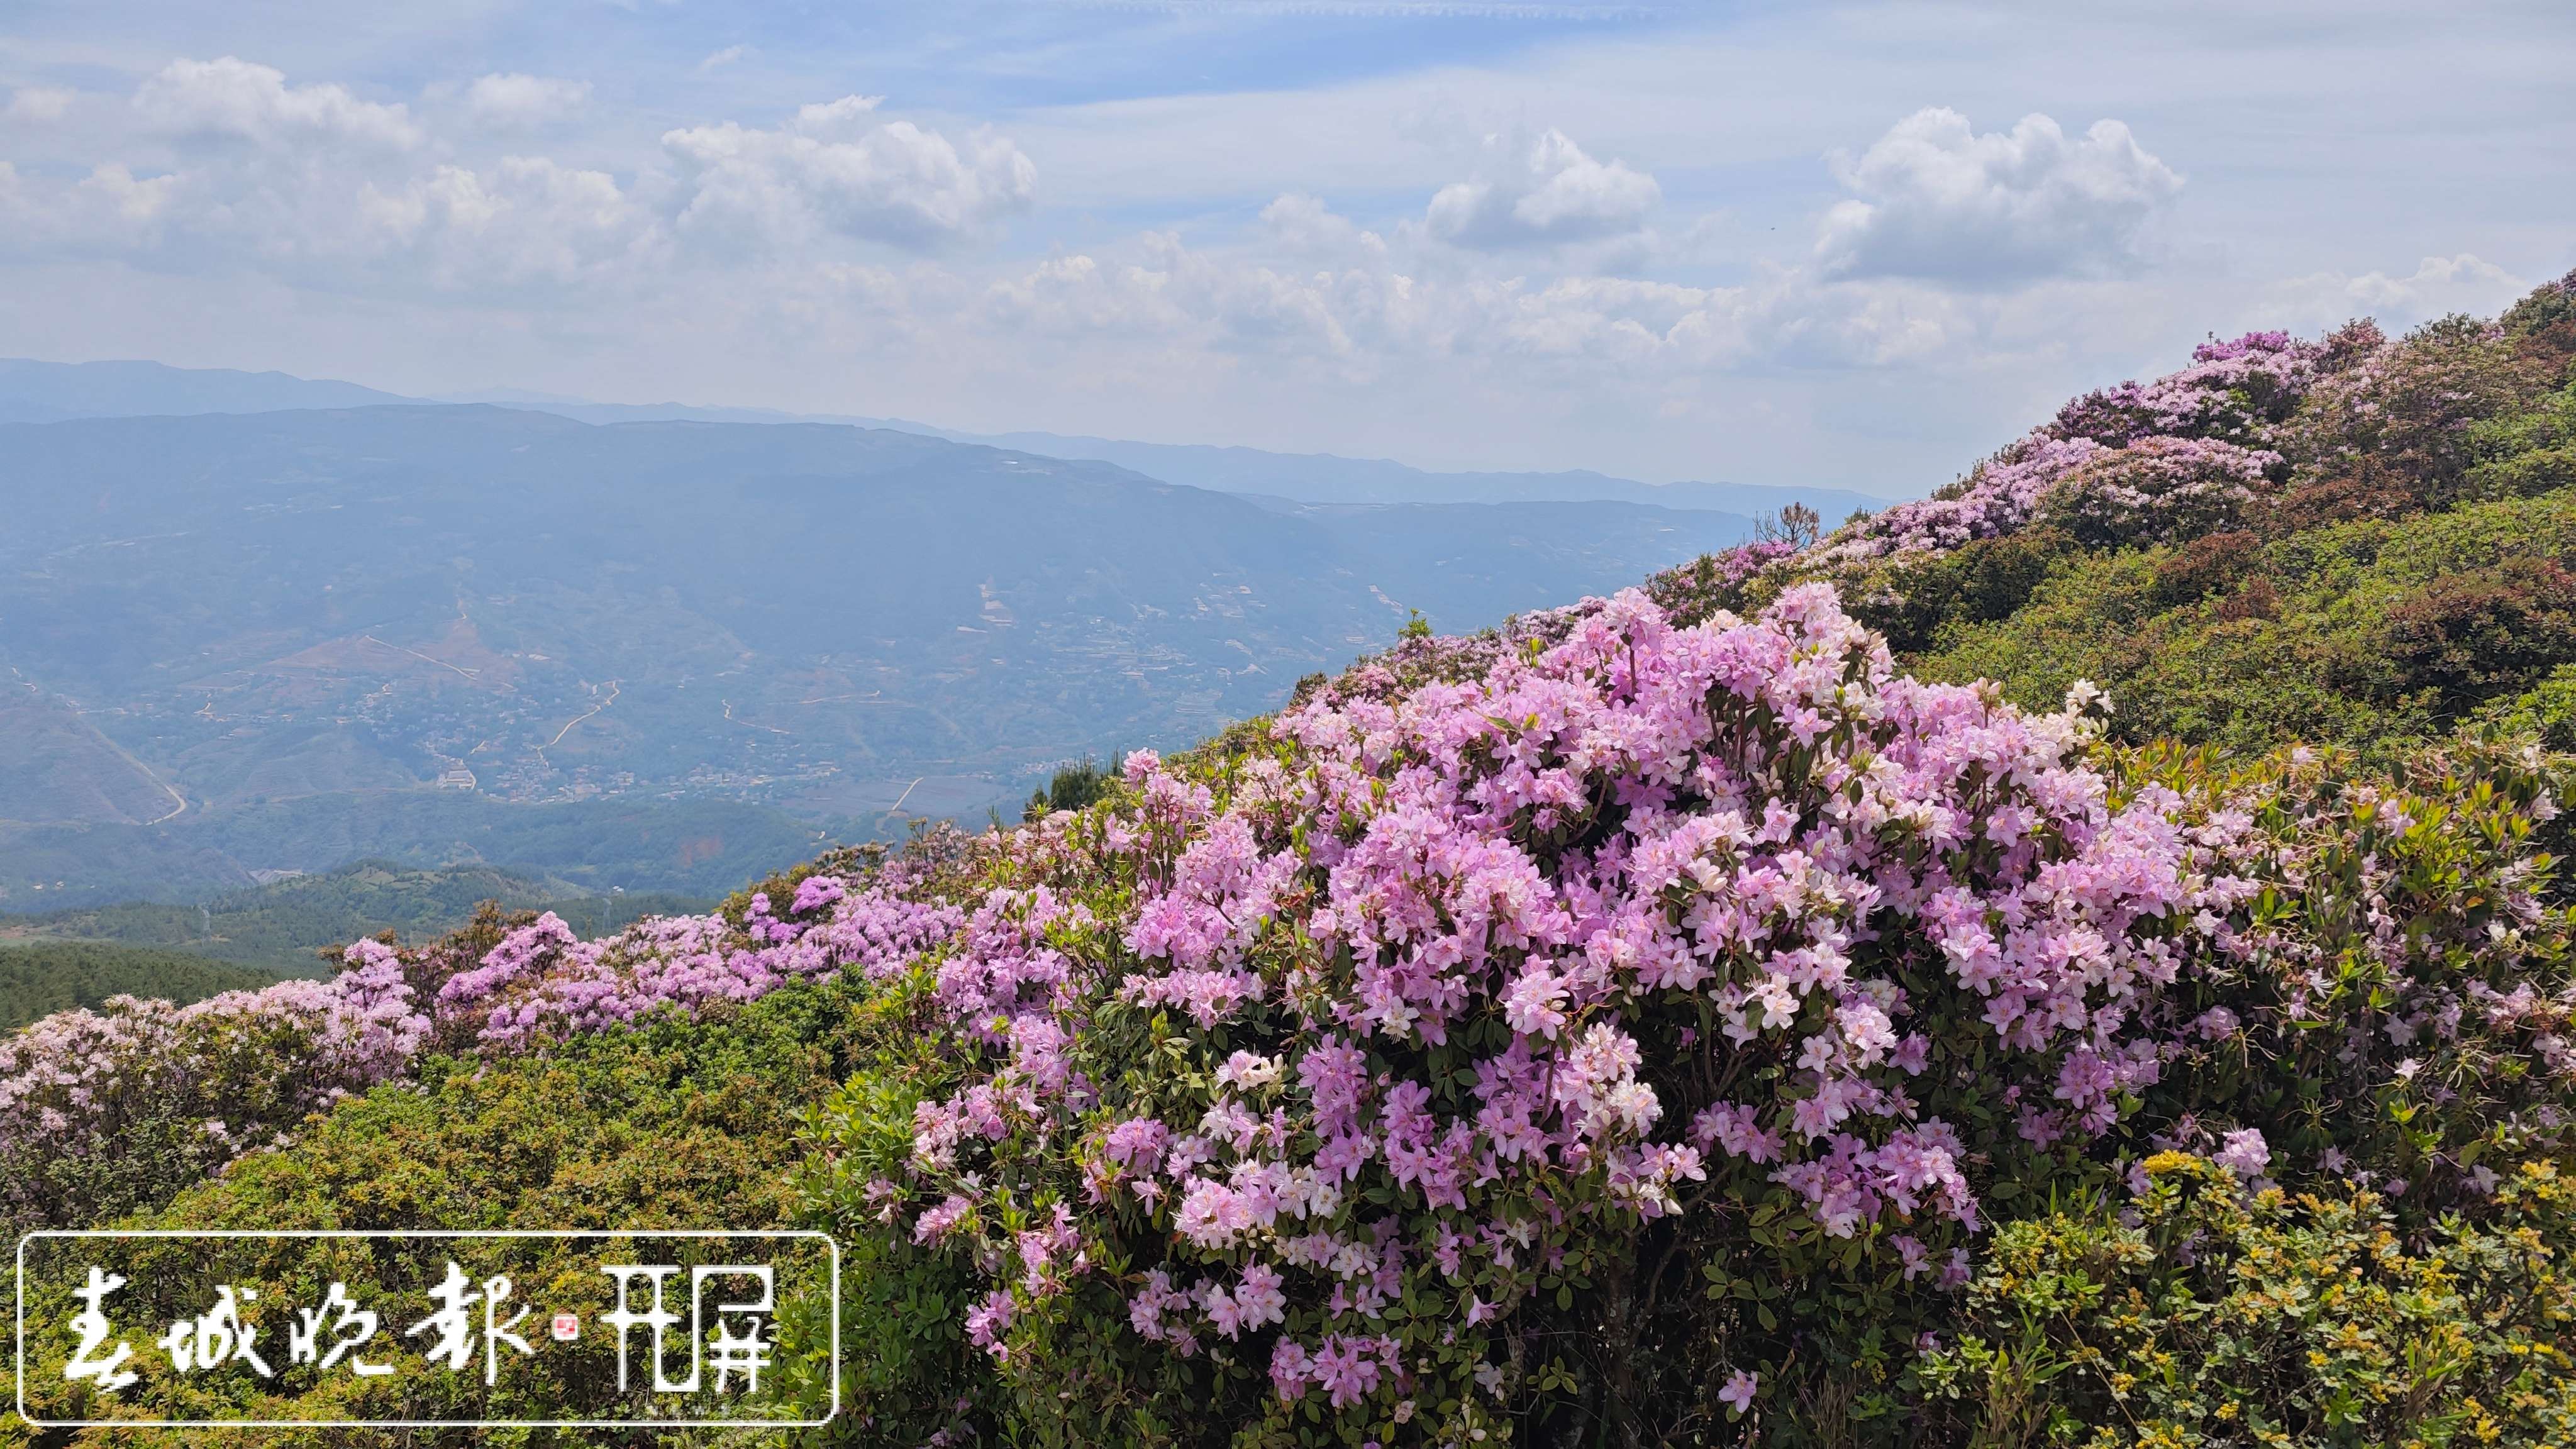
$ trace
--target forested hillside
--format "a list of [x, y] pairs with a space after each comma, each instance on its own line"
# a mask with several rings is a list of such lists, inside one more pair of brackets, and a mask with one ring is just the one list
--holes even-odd
[[0, 936], [0, 1031], [11, 1031], [57, 1012], [102, 1006], [111, 996], [124, 995], [163, 999], [183, 1005], [227, 991], [260, 989], [275, 982], [276, 973], [213, 961], [192, 952], [82, 940], [14, 940]]
[[[352, 945], [340, 975], [176, 1008], [133, 1001], [51, 1017], [0, 1045], [0, 1212], [22, 1227], [596, 1221], [827, 1227], [844, 1246], [837, 1444], [2563, 1446], [2576, 1425], [2576, 959], [2556, 860], [2576, 625], [2568, 533], [2576, 277], [2491, 320], [2209, 342], [2180, 373], [2087, 395], [1935, 496], [1824, 532], [1794, 512], [1764, 541], [1479, 635], [1409, 637], [1182, 754], [1137, 753], [1016, 827], [829, 854], [693, 914], [585, 940], [559, 917], [486, 918], [434, 942]], [[420, 1388], [401, 1375], [351, 1384], [146, 1382], [102, 1414], [217, 1402], [244, 1416], [395, 1414]], [[810, 1407], [832, 1398], [828, 1361], [802, 1354], [774, 1393]], [[505, 1381], [473, 1407], [531, 1410], [535, 1389]], [[797, 1123], [792, 1143], [746, 1132], [745, 1113]]]

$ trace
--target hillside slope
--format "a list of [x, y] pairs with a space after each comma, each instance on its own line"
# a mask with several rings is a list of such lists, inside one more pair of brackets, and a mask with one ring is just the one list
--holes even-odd
[[277, 973], [215, 962], [189, 952], [88, 941], [17, 941], [0, 935], [0, 1034], [60, 1012], [102, 1006], [111, 996], [126, 995], [162, 999], [183, 1005], [227, 991], [260, 989], [275, 983]]
[[[857, 1347], [833, 1374], [809, 1336], [764, 1406], [844, 1404], [828, 1442], [1172, 1445], [1743, 1444], [1826, 1446], [2566, 1444], [2576, 1411], [2576, 919], [2537, 840], [2576, 781], [2576, 760], [2548, 751], [2560, 407], [2575, 278], [2488, 324], [2212, 343], [2184, 374], [2087, 398], [1929, 504], [1727, 555], [1474, 636], [1411, 635], [1182, 755], [1130, 754], [1089, 803], [975, 837], [926, 829], [899, 851], [838, 850], [694, 914], [584, 941], [561, 919], [482, 920], [443, 941], [352, 947], [343, 974], [183, 1013], [134, 1002], [54, 1017], [0, 1046], [0, 1209], [19, 1224], [413, 1223], [450, 1214], [701, 1222], [747, 1210], [830, 1231], [848, 1250], [833, 1331]], [[2046, 624], [2070, 579], [2144, 576], [2184, 642], [2237, 639], [2302, 608], [2359, 629], [2409, 687], [2320, 678], [2343, 712], [2177, 707], [2155, 661], [2029, 709], [2007, 696], [2050, 686], [2033, 665], [2000, 687], [1905, 673], [1980, 639], [2101, 648]], [[235, 1378], [227, 1401], [268, 1414], [397, 1405], [396, 1392]], [[745, 1105], [796, 1113], [801, 1161], [727, 1130]], [[111, 1409], [140, 1416], [211, 1391], [163, 1374]], [[2138, 712], [2187, 720], [2205, 749], [2112, 734]], [[699, 1124], [676, 1171], [656, 1173], [676, 1122]], [[506, 1381], [465, 1408], [534, 1408]], [[71, 1311], [61, 1282], [35, 1285], [40, 1317]]]
[[2364, 321], [2314, 343], [2266, 333], [2203, 346], [2184, 372], [2089, 394], [1928, 501], [1898, 506], [1797, 549], [1778, 542], [1735, 549], [1658, 578], [1655, 592], [1690, 612], [1757, 605], [1801, 581], [1831, 581], [1925, 678], [1997, 680], [2018, 703], [2041, 708], [2083, 678], [2110, 690], [2116, 734], [2133, 742], [2165, 737], [2255, 751], [2292, 740], [2396, 748], [2483, 720], [2545, 726], [2567, 747], [2576, 667], [2576, 277], [2544, 287], [2492, 322], [2455, 316], [2392, 340]]

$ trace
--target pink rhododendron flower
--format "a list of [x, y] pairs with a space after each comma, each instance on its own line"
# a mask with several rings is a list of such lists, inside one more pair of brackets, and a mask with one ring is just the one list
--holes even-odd
[[1758, 1387], [1758, 1375], [1744, 1370], [1735, 1370], [1719, 1392], [1718, 1398], [1738, 1414], [1749, 1412]]

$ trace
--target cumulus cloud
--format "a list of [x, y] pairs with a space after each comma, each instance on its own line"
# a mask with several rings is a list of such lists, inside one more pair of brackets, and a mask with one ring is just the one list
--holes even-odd
[[837, 234], [922, 251], [965, 240], [1032, 204], [1036, 167], [1016, 146], [984, 129], [969, 133], [962, 145], [906, 121], [878, 122], [874, 115], [880, 98], [851, 96], [832, 103], [804, 106], [789, 123], [775, 129], [753, 129], [734, 123], [669, 131], [661, 139], [690, 197], [678, 217], [679, 230], [696, 239], [754, 251], [806, 244]]
[[206, 272], [242, 268], [328, 291], [569, 304], [602, 286], [622, 286], [640, 274], [610, 264], [629, 259], [650, 260], [665, 241], [655, 216], [606, 173], [565, 167], [544, 158], [508, 157], [480, 169], [450, 164], [362, 179], [343, 171], [273, 174], [256, 165], [204, 167], [144, 176], [119, 163], [101, 163], [77, 181], [0, 187], [6, 250], [87, 259], [118, 257], [161, 272]]
[[2531, 283], [2465, 251], [2452, 257], [2423, 257], [2411, 275], [2393, 277], [2379, 270], [2356, 275], [2322, 271], [2294, 279], [2282, 285], [2272, 309], [2276, 320], [2307, 328], [2327, 328], [2357, 315], [2371, 315], [2388, 324], [2403, 327], [2456, 311], [2491, 316], [2529, 290]]
[[126, 224], [147, 225], [157, 222], [168, 208], [182, 178], [172, 173], [138, 179], [123, 165], [110, 163], [98, 166], [77, 185], [84, 195]]
[[590, 82], [513, 73], [495, 73], [479, 77], [468, 89], [464, 98], [467, 114], [480, 126], [493, 130], [532, 131], [577, 115], [590, 98]]
[[1027, 327], [1062, 336], [1169, 334], [1181, 331], [1192, 322], [1191, 312], [1174, 295], [1176, 278], [1172, 260], [1187, 260], [1166, 238], [1157, 238], [1160, 265], [1107, 263], [1086, 254], [1051, 257], [1017, 277], [995, 282], [984, 299], [984, 319], [1005, 327]]
[[19, 88], [12, 92], [8, 105], [0, 111], [8, 120], [38, 123], [48, 123], [60, 120], [67, 113], [77, 94], [69, 89], [36, 86]]
[[156, 241], [180, 180], [172, 174], [138, 177], [124, 164], [100, 163], [79, 179], [26, 176], [0, 161], [0, 253], [77, 255], [97, 251], [128, 252]]
[[1828, 211], [1816, 252], [1824, 271], [1834, 277], [1914, 277], [1973, 288], [1998, 288], [2053, 277], [2106, 274], [2137, 262], [2146, 224], [2183, 186], [2183, 178], [2140, 146], [2123, 123], [2101, 119], [2080, 137], [2070, 137], [2048, 115], [2027, 115], [2009, 132], [1976, 133], [1967, 117], [1947, 108], [1928, 108], [1898, 122], [1860, 155], [1834, 157], [1836, 177], [1856, 195]]
[[[426, 161], [431, 139], [402, 106], [364, 101], [337, 84], [290, 84], [278, 70], [229, 58], [176, 61], [142, 83], [131, 103], [145, 130], [179, 142], [177, 168], [144, 170], [122, 160], [99, 160], [84, 177], [23, 179], [2, 202], [10, 214], [0, 245], [23, 254], [89, 259], [116, 257], [163, 272], [257, 269], [297, 285], [382, 292], [510, 295], [514, 289], [544, 285], [566, 299], [607, 260], [651, 248], [657, 221], [604, 173], [572, 170], [540, 158], [508, 157], [480, 168]], [[526, 77], [503, 77], [502, 99], [527, 99]]]
[[328, 146], [387, 151], [407, 151], [421, 144], [424, 136], [403, 105], [363, 101], [339, 84], [288, 85], [281, 71], [228, 56], [212, 61], [176, 60], [143, 83], [133, 100], [137, 110], [150, 123], [181, 138], [241, 142], [264, 148]]
[[358, 207], [372, 246], [408, 262], [408, 274], [431, 289], [448, 291], [577, 286], [594, 278], [605, 263], [653, 250], [659, 243], [651, 216], [606, 173], [567, 167], [545, 158], [507, 157], [483, 172], [446, 164], [394, 191], [368, 189]]
[[[958, 140], [876, 114], [876, 101], [858, 96], [805, 108], [776, 130], [728, 124], [672, 131], [662, 137], [668, 165], [628, 179], [533, 154], [460, 156], [460, 143], [541, 127], [587, 101], [588, 87], [577, 81], [501, 72], [447, 92], [436, 117], [457, 129], [435, 134], [399, 104], [368, 102], [339, 85], [293, 83], [277, 69], [232, 58], [175, 61], [141, 83], [130, 102], [143, 152], [130, 161], [110, 142], [82, 174], [62, 167], [0, 173], [0, 254], [91, 260], [116, 258], [168, 274], [246, 269], [329, 291], [460, 297], [567, 308], [668, 287], [686, 266], [740, 270], [751, 285], [798, 290], [783, 274], [847, 264], [836, 245], [855, 237], [921, 251], [969, 238], [1030, 203], [1035, 168], [1011, 143], [979, 131]], [[840, 285], [814, 295], [857, 295]]]
[[1353, 252], [1383, 253], [1384, 239], [1334, 212], [1320, 199], [1304, 193], [1287, 193], [1276, 198], [1259, 215], [1270, 241], [1289, 254], [1305, 257], [1341, 257]]
[[[1466, 363], [1540, 379], [1654, 378], [1745, 365], [1881, 366], [1947, 346], [1969, 322], [1956, 302], [1931, 288], [1901, 283], [1820, 287], [1794, 271], [1773, 273], [1742, 287], [1701, 287], [1647, 279], [1565, 276], [1541, 282], [1470, 275], [1413, 275], [1379, 253], [1355, 252], [1344, 265], [1294, 273], [1235, 255], [1195, 250], [1171, 234], [1153, 234], [1124, 260], [1082, 254], [1054, 257], [990, 288], [976, 321], [998, 335], [1049, 337], [1113, 352], [1121, 343], [1259, 357], [1360, 382], [1428, 364]], [[1314, 209], [1294, 204], [1287, 217], [1309, 224]]]
[[1491, 250], [1618, 237], [1638, 232], [1662, 195], [1656, 179], [1615, 159], [1605, 163], [1595, 159], [1563, 133], [1551, 128], [1524, 146], [1497, 146], [1487, 176], [1444, 186], [1433, 196], [1425, 220], [1430, 235], [1460, 247]]

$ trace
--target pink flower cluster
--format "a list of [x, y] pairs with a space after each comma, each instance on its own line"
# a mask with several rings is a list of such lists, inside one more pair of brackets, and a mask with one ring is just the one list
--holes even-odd
[[550, 1039], [625, 1026], [665, 1009], [694, 1016], [711, 1004], [751, 1002], [792, 981], [817, 979], [849, 969], [880, 977], [957, 929], [963, 916], [951, 906], [908, 902], [879, 886], [853, 892], [838, 877], [813, 876], [801, 882], [788, 917], [778, 916], [766, 894], [754, 895], [740, 928], [721, 915], [649, 918], [601, 941], [583, 942], [552, 912], [510, 934], [472, 969], [453, 976], [440, 987], [436, 1011], [441, 1022], [465, 1021], [486, 1050], [512, 1050]]
[[2148, 436], [2209, 438], [2259, 448], [2274, 441], [2274, 430], [2320, 376], [2325, 347], [2275, 331], [2249, 333], [2229, 341], [2210, 340], [2195, 348], [2191, 366], [2144, 384], [2130, 381], [2071, 400], [2044, 431], [2062, 438], [2086, 437], [2116, 449]]
[[[1924, 500], [1897, 505], [1837, 532], [1795, 560], [1797, 565], [1854, 566], [1893, 556], [1936, 556], [1978, 539], [2008, 536], [2035, 521], [2064, 513], [2075, 526], [2124, 541], [2165, 541], [2222, 526], [2283, 463], [2269, 446], [2283, 420], [2319, 379], [2324, 348], [2271, 331], [2201, 345], [2190, 367], [2148, 383], [2127, 382], [2071, 401], [2054, 420], [2003, 450], [1963, 480]], [[1728, 572], [1746, 576], [1769, 564], [1740, 548], [1718, 556]]]
[[347, 951], [347, 969], [330, 981], [288, 980], [260, 990], [228, 992], [184, 1007], [127, 996], [112, 997], [98, 1010], [78, 1009], [49, 1016], [0, 1042], [0, 1219], [49, 1222], [62, 1204], [39, 1200], [44, 1162], [113, 1154], [128, 1127], [156, 1116], [182, 1116], [199, 1125], [198, 1159], [211, 1167], [267, 1142], [315, 1109], [404, 1073], [428, 1037], [431, 1020], [418, 1009], [395, 952], [375, 941], [361, 941]]
[[2039, 511], [2043, 500], [2063, 480], [2109, 449], [2089, 438], [2061, 439], [2034, 433], [1981, 466], [1965, 481], [1923, 500], [1896, 505], [1831, 536], [1797, 561], [1829, 565], [1859, 563], [1895, 555], [1931, 555], [1948, 552], [1975, 540], [2004, 536], [2021, 530]]
[[[1716, 1176], [1788, 1189], [1827, 1235], [1851, 1237], [1892, 1221], [1963, 1238], [1981, 1222], [1967, 1146], [1912, 1090], [1946, 1028], [1993, 1063], [2031, 1141], [2100, 1133], [2163, 1066], [2156, 1000], [2197, 958], [2243, 951], [2223, 919], [2255, 889], [2221, 864], [2243, 821], [2186, 824], [2178, 796], [2147, 788], [2114, 805], [2107, 780], [2081, 763], [2082, 715], [2025, 716], [1986, 691], [1895, 677], [1883, 642], [1844, 616], [1829, 588], [1798, 586], [1753, 623], [1727, 615], [1679, 629], [1636, 591], [1567, 616], [1554, 646], [1498, 656], [1482, 677], [1386, 696], [1328, 688], [1276, 721], [1282, 752], [1238, 763], [1218, 791], [1136, 757], [1133, 803], [1092, 821], [1020, 832], [1020, 882], [993, 890], [934, 972], [966, 1080], [916, 1110], [910, 1187], [929, 1208], [915, 1234], [972, 1264], [1032, 1263], [1026, 1244], [989, 1235], [1017, 1215], [1066, 1210], [1095, 1264], [1146, 1224], [1169, 1256], [1126, 1284], [1131, 1329], [1179, 1352], [1279, 1323], [1271, 1364], [1283, 1396], [1321, 1388], [1336, 1405], [1412, 1391], [1431, 1368], [1384, 1320], [1398, 1297], [1449, 1294], [1470, 1329], [1524, 1299], [1585, 1222], [1676, 1215]], [[998, 1356], [1062, 1305], [1073, 1274], [995, 1273], [985, 1338]], [[1103, 878], [1126, 882], [1118, 915], [1097, 917], [1075, 894]], [[1142, 1061], [1132, 1047], [1144, 1019], [1186, 1051]], [[1713, 1099], [1675, 1090], [1689, 1080], [1739, 1083]], [[1904, 1237], [1908, 1273], [1928, 1267], [1929, 1248]]]
[[1772, 564], [1794, 556], [1800, 551], [1791, 540], [1774, 538], [1748, 541], [1707, 557], [1715, 575], [1714, 582], [1725, 587], [1737, 586]]
[[[835, 876], [804, 879], [786, 918], [757, 896], [739, 928], [720, 915], [650, 918], [601, 941], [583, 942], [552, 912], [511, 933], [476, 963], [439, 984], [433, 1001], [417, 1001], [404, 954], [373, 940], [350, 946], [343, 971], [329, 981], [289, 980], [258, 991], [231, 992], [186, 1007], [126, 997], [46, 1018], [0, 1042], [0, 1168], [111, 1151], [120, 1126], [141, 1114], [185, 1109], [203, 1119], [208, 1167], [265, 1144], [337, 1098], [406, 1075], [433, 1041], [503, 1052], [631, 1023], [666, 1009], [694, 1015], [713, 1003], [751, 1001], [790, 982], [851, 970], [881, 977], [946, 939], [964, 920], [952, 906], [906, 902], [883, 882], [856, 891]], [[0, 1188], [0, 1210], [21, 1216], [38, 1211]]]
[[2081, 542], [2098, 545], [2176, 542], [2230, 528], [2284, 461], [2280, 454], [2210, 439], [2149, 435], [2096, 458], [2065, 476], [2043, 503], [2042, 517], [2069, 529]]

